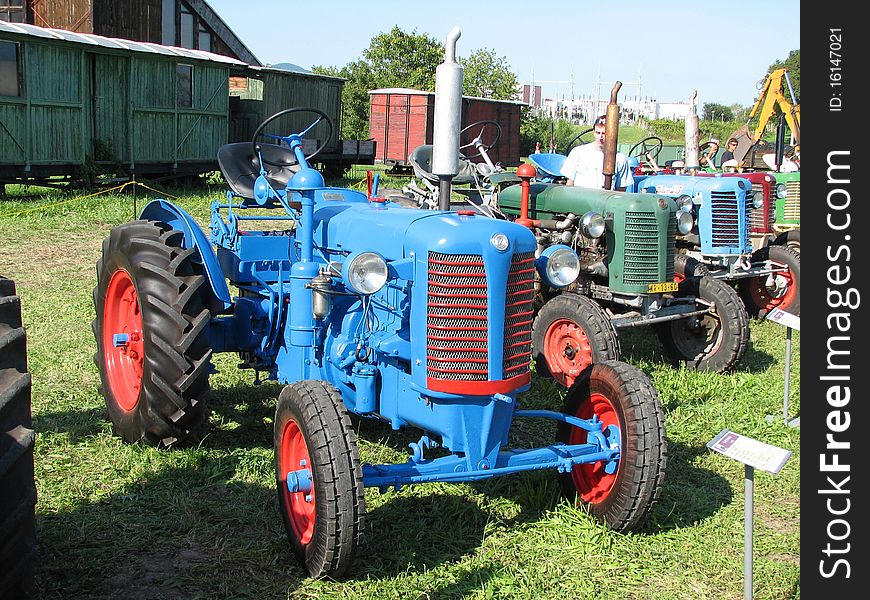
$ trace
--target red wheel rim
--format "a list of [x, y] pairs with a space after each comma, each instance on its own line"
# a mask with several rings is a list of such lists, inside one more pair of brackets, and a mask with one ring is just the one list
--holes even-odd
[[568, 319], [558, 319], [550, 325], [545, 334], [543, 345], [543, 352], [549, 371], [555, 380], [566, 387], [570, 387], [574, 382], [577, 376], [593, 362], [593, 350], [589, 339], [584, 330], [573, 321]]
[[750, 295], [753, 301], [758, 308], [768, 311], [778, 307], [787, 308], [791, 306], [795, 299], [798, 292], [794, 282], [794, 277], [790, 268], [786, 271], [781, 271], [774, 274], [774, 277], [784, 279], [785, 292], [779, 296], [774, 295], [766, 286], [767, 275], [757, 277], [750, 280]]
[[130, 275], [125, 270], [117, 270], [112, 276], [108, 285], [105, 298], [103, 316], [102, 342], [105, 368], [109, 386], [114, 397], [121, 409], [128, 412], [133, 410], [137, 405], [141, 388], [144, 359], [143, 333], [142, 318], [137, 294]]
[[[605, 472], [605, 464], [602, 460], [594, 463], [575, 465], [572, 470], [572, 479], [579, 496], [586, 502], [594, 504], [604, 501], [612, 490], [618, 475], [618, 469], [612, 474]], [[587, 402], [583, 403], [578, 411], [576, 416], [583, 419], [591, 419], [593, 414], [598, 416], [602, 423], [602, 428], [606, 430], [610, 426], [614, 426], [621, 431], [617, 413], [611, 401], [605, 396], [599, 393], [593, 393]], [[574, 427], [569, 437], [569, 444], [582, 444], [587, 442], [588, 431]]]
[[302, 433], [297, 423], [290, 419], [284, 427], [281, 439], [281, 451], [279, 464], [280, 472], [280, 482], [285, 509], [294, 534], [302, 545], [308, 544], [313, 536], [315, 517], [315, 495], [313, 489], [307, 492], [290, 492], [287, 487], [287, 473], [304, 468], [312, 469], [309, 453]]

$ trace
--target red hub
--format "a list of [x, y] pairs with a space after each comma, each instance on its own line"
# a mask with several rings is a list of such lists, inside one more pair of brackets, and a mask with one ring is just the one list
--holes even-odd
[[141, 388], [144, 359], [143, 332], [142, 318], [137, 294], [130, 275], [125, 270], [118, 270], [112, 276], [107, 288], [103, 314], [103, 332], [102, 341], [105, 367], [108, 381], [113, 396], [124, 411], [132, 411], [137, 405]]
[[795, 283], [791, 269], [777, 272], [770, 275], [760, 276], [751, 280], [750, 295], [757, 308], [769, 311], [779, 307], [789, 307], [793, 303], [798, 292]]
[[573, 321], [566, 319], [558, 319], [551, 324], [544, 337], [543, 350], [547, 365], [553, 378], [562, 385], [569, 387], [573, 384], [577, 376], [593, 362], [593, 353], [590, 341], [584, 330]]
[[302, 545], [308, 544], [313, 536], [315, 520], [315, 497], [314, 490], [294, 492], [289, 491], [286, 479], [287, 473], [306, 468], [312, 470], [310, 457], [304, 437], [297, 423], [291, 419], [286, 423], [281, 437], [280, 470], [282, 477], [280, 484], [284, 500], [284, 506], [294, 533], [296, 537]]
[[[605, 472], [605, 464], [602, 460], [594, 463], [578, 464], [574, 466], [571, 473], [574, 485], [579, 495], [585, 502], [593, 504], [602, 502], [608, 497], [615, 483], [618, 473], [618, 469], [612, 474]], [[596, 414], [602, 423], [602, 427], [605, 431], [609, 426], [614, 426], [621, 431], [617, 414], [613, 405], [607, 397], [599, 393], [593, 393], [587, 402], [583, 403], [576, 416], [583, 419], [590, 419]], [[582, 444], [587, 442], [588, 432], [580, 428], [574, 427], [569, 437], [569, 444]]]

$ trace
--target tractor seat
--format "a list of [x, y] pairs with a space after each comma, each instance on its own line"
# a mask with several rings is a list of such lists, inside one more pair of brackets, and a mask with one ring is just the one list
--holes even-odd
[[[218, 149], [217, 156], [219, 167], [231, 190], [240, 196], [250, 199], [254, 198], [253, 188], [255, 181], [260, 176], [260, 164], [259, 159], [253, 152], [251, 142], [238, 142], [223, 145]], [[291, 177], [299, 170], [299, 166], [292, 151], [287, 147], [266, 143], [261, 143], [260, 148], [261, 155], [265, 156], [270, 161], [284, 165], [282, 166], [271, 165], [267, 161], [264, 165], [267, 180], [276, 191], [285, 189]]]
[[528, 156], [529, 162], [537, 169], [539, 178], [556, 178], [563, 177], [561, 170], [567, 156], [557, 153], [533, 153]]
[[[438, 175], [432, 174], [433, 145], [428, 144], [419, 146], [412, 151], [408, 158], [413, 168], [415, 175], [420, 178], [436, 184], [440, 181]], [[474, 183], [476, 170], [474, 164], [466, 160], [460, 159], [460, 166], [459, 173], [451, 179], [453, 184], [461, 185]]]

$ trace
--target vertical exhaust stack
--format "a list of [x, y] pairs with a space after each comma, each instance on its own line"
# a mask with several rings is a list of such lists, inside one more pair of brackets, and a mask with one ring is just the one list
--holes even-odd
[[700, 132], [696, 106], [697, 90], [694, 90], [690, 97], [690, 109], [685, 120], [685, 167], [688, 172], [694, 175], [696, 171], [700, 168], [699, 161], [699, 148]]
[[619, 122], [619, 107], [617, 101], [617, 94], [622, 85], [621, 81], [617, 81], [611, 91], [610, 101], [607, 107], [606, 112], [603, 172], [604, 178], [604, 189], [610, 190], [615, 172], [615, 168]]
[[451, 180], [459, 173], [459, 136], [461, 120], [463, 70], [456, 59], [456, 42], [462, 33], [457, 25], [449, 32], [445, 45], [445, 59], [436, 69], [432, 172], [439, 177], [439, 210], [450, 210]]

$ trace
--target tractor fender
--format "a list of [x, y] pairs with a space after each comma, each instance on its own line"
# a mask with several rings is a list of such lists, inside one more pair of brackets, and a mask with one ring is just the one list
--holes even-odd
[[195, 250], [198, 254], [205, 271], [206, 278], [215, 297], [224, 304], [224, 309], [228, 308], [233, 305], [225, 277], [207, 236], [192, 216], [182, 209], [165, 200], [158, 199], [150, 202], [145, 206], [140, 214], [140, 219], [165, 223], [173, 228], [183, 232], [184, 236], [183, 247]]

